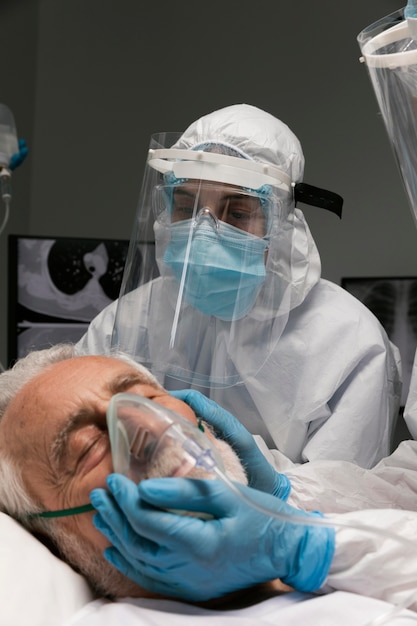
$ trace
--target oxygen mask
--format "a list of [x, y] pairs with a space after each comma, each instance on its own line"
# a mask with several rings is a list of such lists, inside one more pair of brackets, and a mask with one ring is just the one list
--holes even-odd
[[195, 425], [176, 413], [144, 397], [129, 393], [119, 393], [112, 397], [107, 410], [107, 421], [114, 471], [125, 475], [136, 483], [148, 478], [157, 477], [179, 477], [190, 476], [194, 478], [211, 478], [210, 474], [217, 470], [224, 471], [222, 459], [209, 438]]

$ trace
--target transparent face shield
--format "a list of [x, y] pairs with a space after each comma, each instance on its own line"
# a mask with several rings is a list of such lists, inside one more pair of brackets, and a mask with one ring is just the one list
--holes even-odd
[[414, 217], [417, 222], [417, 42], [413, 37], [407, 22], [403, 17], [403, 8], [370, 25], [359, 34], [358, 41], [362, 54], [361, 59], [366, 65], [400, 171]]
[[[115, 320], [112, 346], [128, 353], [150, 370], [166, 388], [178, 388], [178, 382], [203, 387], [234, 385], [257, 373], [273, 350], [285, 327], [291, 305], [291, 252], [293, 228], [293, 189], [289, 177], [276, 167], [218, 151], [187, 150], [164, 147], [175, 144], [176, 137], [163, 135], [152, 140]], [[142, 259], [140, 268], [135, 261], [140, 250]], [[149, 281], [159, 274], [158, 280]]]

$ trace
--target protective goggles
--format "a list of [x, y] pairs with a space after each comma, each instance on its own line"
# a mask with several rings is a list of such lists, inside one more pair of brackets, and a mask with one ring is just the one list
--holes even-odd
[[157, 185], [153, 191], [153, 207], [156, 219], [163, 224], [168, 224], [197, 218], [203, 213], [208, 213], [217, 220], [249, 233], [262, 237], [267, 236], [270, 232], [274, 208], [274, 200], [271, 187], [267, 186], [255, 191], [220, 183], [187, 180], [174, 184], [167, 184]]

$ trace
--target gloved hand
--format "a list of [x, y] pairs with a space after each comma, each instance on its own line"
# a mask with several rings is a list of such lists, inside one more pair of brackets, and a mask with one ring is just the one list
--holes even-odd
[[[150, 479], [141, 482], [138, 486], [122, 475], [112, 474], [106, 479], [110, 493], [101, 488], [91, 492], [91, 502], [98, 512], [94, 517], [94, 524], [114, 545], [104, 551], [105, 558], [126, 576], [149, 591], [196, 602], [222, 596], [226, 593], [278, 578], [295, 589], [302, 591], [315, 591], [323, 584], [327, 576], [334, 553], [334, 529], [328, 527], [300, 525], [283, 521], [259, 512], [243, 501], [220, 480], [200, 480], [177, 478]], [[274, 497], [247, 487], [239, 486], [245, 494], [264, 507], [303, 518], [317, 516], [298, 511]], [[206, 512], [214, 518], [206, 520], [174, 514], [160, 508]]]
[[404, 13], [404, 17], [407, 18], [411, 17], [412, 18], [417, 18], [417, 0], [408, 0], [407, 5], [405, 8]]
[[289, 479], [283, 474], [278, 473], [262, 454], [252, 436], [242, 424], [230, 413], [202, 394], [194, 390], [181, 390], [169, 392], [175, 397], [187, 403], [199, 417], [208, 422], [234, 450], [238, 455], [247, 473], [250, 487], [268, 493], [286, 501], [289, 495], [291, 487]]
[[12, 171], [18, 167], [25, 159], [28, 153], [28, 150], [26, 142], [24, 139], [19, 139], [18, 142], [19, 152], [15, 154], [11, 157], [9, 165], [9, 169]]

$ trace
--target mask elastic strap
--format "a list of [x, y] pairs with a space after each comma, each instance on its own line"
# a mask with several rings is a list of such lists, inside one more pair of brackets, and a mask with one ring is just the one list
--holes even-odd
[[97, 510], [91, 504], [87, 504], [80, 506], [66, 509], [51, 511], [46, 511], [35, 513], [29, 513], [25, 515], [25, 518], [33, 519], [36, 518], [51, 518], [71, 516], [93, 511]]

